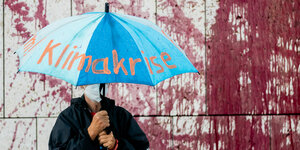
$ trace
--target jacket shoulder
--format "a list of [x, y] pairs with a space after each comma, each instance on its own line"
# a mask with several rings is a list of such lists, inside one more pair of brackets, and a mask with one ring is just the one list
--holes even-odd
[[68, 117], [76, 115], [76, 112], [78, 112], [80, 107], [81, 107], [81, 104], [78, 102], [82, 101], [81, 98], [73, 98], [71, 101], [71, 105], [66, 108], [59, 114], [58, 118], [64, 117]]
[[118, 118], [122, 119], [120, 120], [125, 120], [133, 118], [132, 114], [127, 110], [124, 108], [119, 106], [115, 106], [114, 109], [114, 111]]
[[73, 111], [74, 113], [74, 109], [73, 106], [69, 106], [61, 112], [58, 117], [59, 118], [72, 115], [73, 114], [74, 114]]
[[129, 113], [129, 114], [131, 113], [124, 108], [120, 106], [115, 106], [115, 111], [123, 113]]

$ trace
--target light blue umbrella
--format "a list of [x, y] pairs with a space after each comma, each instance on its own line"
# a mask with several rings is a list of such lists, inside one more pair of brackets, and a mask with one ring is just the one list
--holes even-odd
[[116, 82], [154, 85], [166, 79], [179, 74], [190, 72], [198, 72], [178, 45], [165, 33], [157, 26], [148, 20], [132, 16], [113, 13], [108, 12], [92, 12], [63, 19], [47, 26], [31, 37], [21, 48], [17, 50], [20, 60], [19, 70], [42, 73], [62, 79], [74, 85], [84, 85], [100, 83], [114, 83]]

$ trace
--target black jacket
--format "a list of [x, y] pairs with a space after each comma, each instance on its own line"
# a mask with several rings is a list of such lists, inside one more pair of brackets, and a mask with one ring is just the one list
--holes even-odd
[[[100, 146], [97, 138], [93, 141], [90, 137], [87, 130], [92, 120], [92, 116], [91, 115], [87, 104], [83, 96], [79, 98], [75, 98], [71, 100], [71, 105], [62, 112], [60, 113], [52, 130], [49, 141], [49, 150], [63, 150], [65, 149], [70, 150], [99, 150]], [[110, 128], [114, 135], [117, 140], [119, 141], [118, 146], [118, 150], [143, 150], [148, 148], [149, 144], [148, 140], [146, 136], [130, 113], [122, 107], [116, 106], [113, 100], [107, 98], [103, 98], [101, 102], [101, 110], [107, 110], [110, 120]]]

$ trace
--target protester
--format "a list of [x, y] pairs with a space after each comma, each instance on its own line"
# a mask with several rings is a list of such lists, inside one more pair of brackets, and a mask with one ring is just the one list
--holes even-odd
[[95, 84], [86, 86], [82, 97], [72, 99], [70, 106], [60, 113], [52, 130], [49, 141], [49, 150], [60, 150], [65, 149], [69, 150], [73, 149], [84, 150], [97, 150], [102, 149], [117, 150], [143, 150], [149, 148], [149, 143], [146, 136], [130, 113], [122, 107], [116, 106], [114, 101], [104, 96], [109, 84]]

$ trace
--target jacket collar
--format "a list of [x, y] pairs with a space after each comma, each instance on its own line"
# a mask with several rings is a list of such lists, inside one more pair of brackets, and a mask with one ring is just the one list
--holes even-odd
[[[101, 97], [102, 99], [100, 103], [101, 103], [101, 110], [105, 110], [109, 111], [112, 110], [113, 107], [114, 109], [115, 105], [115, 101], [106, 97], [102, 96]], [[83, 94], [81, 97], [75, 98], [71, 100], [71, 105], [77, 105], [84, 108], [88, 108], [88, 105], [86, 101], [85, 102], [85, 98]]]

